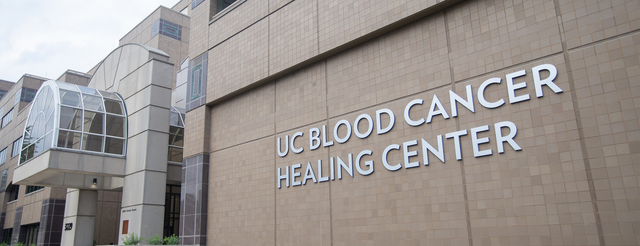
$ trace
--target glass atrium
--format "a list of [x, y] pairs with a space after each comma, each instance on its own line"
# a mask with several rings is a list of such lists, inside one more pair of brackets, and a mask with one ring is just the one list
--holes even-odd
[[126, 155], [127, 117], [125, 104], [121, 96], [115, 93], [98, 90], [72, 84], [50, 80], [45, 82], [38, 91], [32, 103], [24, 130], [22, 147], [20, 159], [21, 164], [52, 148], [65, 149], [77, 151], [117, 156], [122, 156]]

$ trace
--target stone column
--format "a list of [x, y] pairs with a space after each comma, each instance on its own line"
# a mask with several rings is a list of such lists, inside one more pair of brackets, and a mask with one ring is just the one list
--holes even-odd
[[[126, 235], [132, 233], [147, 238], [157, 235], [162, 236], [163, 232], [167, 169], [168, 141], [170, 106], [172, 64], [160, 61], [154, 59], [139, 67], [120, 82], [118, 91], [125, 99], [129, 121], [126, 165], [121, 208], [119, 234], [119, 244], [123, 244], [123, 239]], [[151, 77], [143, 81], [137, 79], [143, 75]], [[134, 81], [126, 81], [130, 79]]]
[[97, 209], [97, 203], [98, 191], [92, 190], [88, 190], [68, 189], [66, 199], [64, 221], [63, 226], [62, 241], [61, 245], [67, 246], [82, 245], [93, 245], [93, 239], [96, 213]]

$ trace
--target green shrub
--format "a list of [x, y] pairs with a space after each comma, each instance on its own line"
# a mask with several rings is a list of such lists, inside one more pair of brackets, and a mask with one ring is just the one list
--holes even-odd
[[179, 245], [179, 237], [174, 234], [174, 235], [167, 237], [164, 238], [164, 244], [167, 245]]
[[3, 243], [0, 243], [0, 246], [7, 246], [9, 245], [5, 242], [1, 242]]
[[145, 240], [144, 237], [139, 237], [141, 236], [134, 234], [136, 233], [131, 233], [128, 235], [124, 237], [126, 238], [123, 238], [123, 243], [126, 245], [139, 245], [140, 243], [141, 242]]
[[146, 240], [148, 244], [153, 245], [163, 245], [163, 241], [162, 237], [156, 234], [155, 236]]
[[25, 246], [25, 244], [21, 242], [18, 242], [18, 244], [17, 242], [15, 246]]

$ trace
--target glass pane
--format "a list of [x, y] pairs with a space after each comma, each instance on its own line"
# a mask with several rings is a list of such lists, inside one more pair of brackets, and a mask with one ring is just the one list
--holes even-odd
[[21, 153], [21, 159], [20, 163], [23, 163], [30, 159], [34, 156], [33, 152], [34, 148], [34, 145], [31, 145], [26, 148], [23, 149]]
[[92, 95], [99, 96], [99, 95], [95, 89], [81, 86], [78, 86], [83, 95]]
[[171, 111], [170, 114], [170, 122], [169, 122], [171, 126], [182, 126], [180, 119], [179, 113], [174, 111]]
[[100, 152], [102, 151], [102, 141], [103, 137], [101, 136], [94, 135], [88, 134], [83, 134], [83, 150], [95, 151]]
[[48, 105], [44, 105], [47, 104], [51, 105], [52, 104], [50, 98], [52, 93], [51, 92], [48, 88], [49, 87], [45, 87], [41, 92], [41, 94], [37, 96], [41, 97], [40, 99], [36, 101], [37, 105], [38, 109], [41, 109], [47, 106]]
[[168, 156], [168, 161], [177, 162], [182, 162], [183, 149], [181, 148], [173, 147], [169, 147]]
[[98, 113], [87, 111], [85, 111], [84, 116], [84, 132], [87, 132], [99, 134], [103, 134], [103, 122], [104, 114], [102, 113]]
[[51, 133], [47, 133], [45, 136], [41, 141], [45, 142], [44, 143], [44, 147], [43, 151], [45, 151], [51, 148], [52, 144], [53, 136], [53, 132], [49, 132]]
[[124, 117], [110, 115], [106, 115], [106, 134], [111, 136], [124, 137]]
[[178, 146], [183, 146], [184, 130], [185, 129], [173, 126], [170, 126], [169, 137], [169, 145]]
[[99, 91], [101, 95], [105, 98], [109, 98], [111, 99], [118, 100], [119, 102], [120, 98], [114, 93], [103, 91]]
[[54, 118], [52, 113], [50, 116], [49, 114], [49, 118], [45, 124], [45, 131], [46, 133], [50, 132], [53, 128], [55, 116]]
[[59, 132], [57, 145], [58, 147], [74, 149], [80, 149], [80, 144], [81, 134], [77, 133], [60, 130]]
[[27, 132], [26, 131], [23, 139], [22, 146], [21, 148], [24, 148], [31, 143], [31, 139], [32, 139], [29, 133]]
[[78, 109], [76, 109], [65, 107], [61, 107], [60, 116], [60, 128], [63, 129], [68, 129], [72, 130], [81, 131], [81, 126], [82, 122], [81, 115], [82, 111]]
[[103, 101], [101, 97], [91, 96], [87, 95], [83, 95], [84, 108], [90, 110], [103, 112], [104, 110], [103, 111], [102, 101]]
[[77, 85], [67, 83], [57, 82], [57, 86], [61, 89], [77, 92], [78, 90], [76, 86]]
[[110, 100], [105, 98], [104, 103], [106, 111], [107, 112], [115, 114], [123, 115], [123, 111], [119, 101]]
[[80, 97], [80, 93], [74, 92], [64, 90], [60, 90], [60, 98], [61, 104], [76, 107], [81, 107]]
[[40, 112], [35, 117], [34, 124], [28, 127], [32, 128], [30, 130], [31, 135], [34, 139], [32, 140], [34, 140], [41, 137], [42, 136], [46, 133], [45, 129], [45, 125], [44, 118], [45, 118], [44, 113]]
[[107, 137], [105, 141], [105, 153], [118, 154], [123, 154], [124, 144], [124, 140], [122, 139], [111, 138]]
[[33, 149], [33, 156], [36, 156], [42, 153], [48, 149], [51, 147], [45, 145], [45, 140], [46, 139], [42, 138], [38, 140], [31, 146], [35, 147]]

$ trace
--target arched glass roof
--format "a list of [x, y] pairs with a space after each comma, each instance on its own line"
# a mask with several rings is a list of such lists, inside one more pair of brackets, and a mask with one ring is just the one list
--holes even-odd
[[108, 92], [51, 80], [44, 82], [32, 103], [25, 126], [20, 160], [20, 164], [27, 161], [51, 148], [57, 148], [119, 156], [125, 156], [127, 137], [127, 116], [125, 103], [117, 93]]

